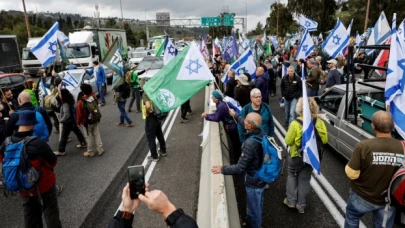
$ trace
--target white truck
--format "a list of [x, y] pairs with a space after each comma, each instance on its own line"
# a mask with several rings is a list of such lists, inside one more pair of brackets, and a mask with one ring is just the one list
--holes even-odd
[[18, 47], [17, 38], [15, 35], [0, 35], [0, 71], [6, 73], [17, 73], [21, 72], [21, 64], [19, 51]]
[[[34, 38], [29, 38], [26, 47], [22, 49], [22, 64], [24, 75], [29, 75], [33, 77], [42, 75], [45, 72], [52, 72], [45, 67], [41, 64], [41, 63], [31, 51], [32, 46], [33, 47], [40, 41], [41, 37], [36, 37]], [[59, 49], [57, 49], [57, 56], [55, 64], [53, 64], [48, 67], [54, 67], [55, 65], [55, 69], [58, 73], [61, 69], [59, 69], [61, 65], [60, 62], [61, 62], [59, 56]]]

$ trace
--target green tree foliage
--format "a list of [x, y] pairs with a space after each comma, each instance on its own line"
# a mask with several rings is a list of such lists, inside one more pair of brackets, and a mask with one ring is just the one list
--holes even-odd
[[[298, 14], [302, 14], [318, 23], [318, 31], [327, 31], [332, 30], [336, 22], [334, 15], [338, 7], [335, 0], [289, 0], [287, 6], [289, 10]], [[363, 6], [365, 1], [359, 0], [363, 2]]]
[[126, 32], [127, 42], [129, 46], [133, 46], [136, 45], [136, 36], [128, 23], [124, 23], [124, 29]]
[[118, 28], [117, 22], [116, 22], [115, 18], [108, 18], [105, 25], [107, 29], [108, 28]]
[[270, 7], [270, 13], [269, 17], [267, 17], [265, 26], [266, 34], [277, 34], [277, 14], [279, 14], [279, 32], [278, 36], [281, 37], [285, 37], [287, 33], [293, 33], [297, 31], [298, 29], [298, 24], [293, 18], [292, 12], [283, 4], [273, 3]]

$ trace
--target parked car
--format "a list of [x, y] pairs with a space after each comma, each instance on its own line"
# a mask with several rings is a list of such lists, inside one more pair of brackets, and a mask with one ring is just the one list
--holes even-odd
[[147, 49], [144, 47], [137, 47], [136, 49], [135, 47], [135, 52], [145, 51]]
[[137, 51], [139, 52], [135, 52], [131, 53], [131, 59], [129, 60], [129, 64], [134, 64], [138, 65], [143, 59], [144, 58], [148, 55], [148, 52], [146, 51]]
[[110, 85], [112, 84], [113, 74], [114, 76], [114, 71], [110, 69], [106, 66], [103, 65], [105, 72], [106, 76], [107, 84]]
[[147, 56], [139, 63], [137, 70], [138, 72], [144, 70], [149, 67], [151, 69], [148, 71], [138, 77], [140, 78], [152, 78], [159, 70], [163, 68], [163, 57]]
[[[98, 92], [95, 75], [94, 74], [90, 75], [88, 75], [84, 69], [73, 69], [75, 70], [71, 70], [63, 71], [65, 75], [65, 77], [68, 72], [73, 76], [74, 76], [79, 83], [79, 84], [83, 83], [91, 85], [94, 93], [98, 96]], [[82, 97], [82, 94], [80, 90], [79, 86], [75, 88], [68, 87], [68, 88], [72, 94], [76, 101]], [[107, 94], [107, 86], [105, 83], [104, 90], [104, 94]]]
[[0, 73], [0, 88], [7, 88], [11, 89], [12, 92], [14, 97], [17, 98], [19, 94], [20, 93], [25, 89], [24, 85], [27, 80], [26, 76], [23, 75], [25, 74], [17, 73]]

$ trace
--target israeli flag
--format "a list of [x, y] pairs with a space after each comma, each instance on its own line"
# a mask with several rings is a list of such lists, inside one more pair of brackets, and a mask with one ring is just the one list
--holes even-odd
[[216, 46], [217, 47], [222, 51], [221, 43], [219, 39], [218, 38], [217, 36], [214, 42], [214, 43]]
[[392, 24], [392, 30], [388, 67], [385, 91], [386, 105], [389, 105], [390, 109], [390, 113], [392, 114], [395, 125], [396, 130], [401, 136], [401, 137], [405, 138], [405, 122], [403, 121], [405, 118], [405, 95], [404, 91], [405, 85], [405, 54], [403, 50], [404, 45], [404, 41], [400, 40], [397, 33], [396, 26], [396, 14], [394, 13]]
[[69, 39], [62, 31], [58, 31], [58, 38], [59, 42], [65, 46], [65, 47], [70, 43]]
[[178, 51], [175, 47], [170, 39], [166, 35], [164, 46], [164, 54], [163, 59], [164, 65], [166, 65], [173, 59], [174, 59], [178, 52]]
[[221, 49], [223, 53], [223, 49], [224, 51], [227, 45], [227, 38], [224, 36], [222, 40], [222, 42]]
[[350, 24], [349, 25], [347, 29], [347, 32], [350, 38], [351, 31], [353, 24], [353, 19], [352, 19]]
[[285, 64], [281, 64], [282, 70], [282, 77], [286, 76], [287, 74], [288, 69], [286, 65]]
[[313, 50], [315, 46], [314, 45], [313, 39], [311, 37], [308, 31], [309, 30], [306, 30], [297, 52], [296, 59], [296, 60], [303, 59], [305, 60], [307, 56], [311, 55], [310, 54]]
[[312, 166], [313, 169], [320, 175], [320, 162], [318, 150], [315, 135], [315, 129], [312, 121], [312, 117], [310, 111], [307, 93], [306, 82], [304, 71], [304, 65], [302, 65], [302, 74], [303, 106], [303, 119], [302, 142], [303, 158], [304, 162]]
[[46, 67], [50, 65], [56, 58], [57, 48], [58, 50], [57, 43], [59, 25], [57, 21], [55, 23], [41, 39], [38, 43], [38, 44], [31, 48], [32, 53], [34, 54], [44, 67]]
[[[399, 26], [397, 30], [397, 35], [400, 40], [404, 42], [405, 42], [405, 19], [404, 19]], [[405, 47], [403, 47], [403, 50], [405, 54]]]
[[239, 59], [234, 62], [225, 74], [225, 77], [222, 78], [222, 81], [225, 85], [228, 81], [228, 74], [229, 70], [234, 70], [236, 75], [240, 75], [244, 73], [249, 73], [253, 80], [256, 76], [255, 77], [256, 70], [256, 66], [252, 52], [248, 47], [242, 55], [241, 55]]
[[336, 25], [334, 28], [326, 39], [322, 46], [325, 52], [331, 56], [331, 58], [335, 58], [340, 55], [344, 55], [345, 50], [348, 45], [350, 37], [349, 36], [346, 29], [340, 20], [339, 18]]
[[[388, 39], [390, 37], [391, 31], [388, 21], [385, 15], [384, 11], [383, 11], [371, 32], [370, 36], [367, 42], [367, 45], [380, 45], [385, 43]], [[371, 55], [376, 50], [374, 49], [366, 49], [365, 52], [367, 55]]]
[[316, 31], [317, 29], [318, 23], [300, 14], [299, 13], [298, 18], [300, 26], [306, 30], [311, 31]]
[[272, 38], [272, 43], [275, 49], [278, 49], [279, 48], [277, 38], [278, 37], [274, 36]]
[[239, 114], [242, 109], [242, 108], [238, 101], [237, 101], [230, 97], [226, 96], [224, 97], [224, 101], [228, 104], [229, 108], [233, 109], [235, 112]]
[[357, 30], [356, 32], [356, 39], [355, 40], [356, 46], [360, 46], [362, 44], [362, 40], [360, 35], [359, 34]]
[[66, 86], [64, 87], [70, 91], [71, 91], [78, 87], [79, 85], [79, 83], [77, 79], [68, 71], [67, 71], [64, 76], [62, 80], [63, 84]]

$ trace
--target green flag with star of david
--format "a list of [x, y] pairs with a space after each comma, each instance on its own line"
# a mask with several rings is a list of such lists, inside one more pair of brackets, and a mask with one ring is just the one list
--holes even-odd
[[213, 80], [213, 76], [195, 42], [193, 42], [190, 46], [183, 50], [144, 85], [143, 90], [162, 112], [167, 112], [180, 106], [192, 97]]

